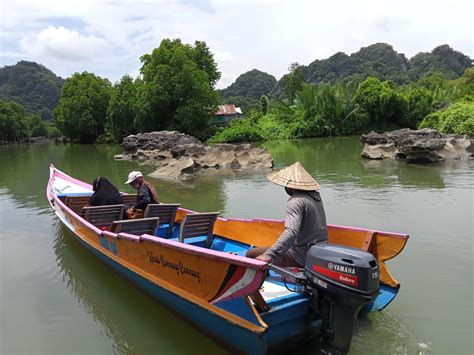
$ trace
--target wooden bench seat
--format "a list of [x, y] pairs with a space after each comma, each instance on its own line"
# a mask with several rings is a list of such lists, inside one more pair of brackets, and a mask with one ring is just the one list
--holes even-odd
[[124, 211], [124, 206], [122, 203], [117, 205], [91, 206], [83, 207], [81, 211], [81, 216], [88, 221], [99, 228], [104, 227], [110, 227], [114, 221], [122, 219]]
[[92, 196], [66, 196], [64, 200], [64, 202], [69, 208], [75, 212], [75, 213], [80, 215], [81, 213], [82, 208], [88, 204], [91, 197]]
[[111, 231], [115, 233], [125, 233], [132, 234], [136, 235], [149, 234], [154, 236], [158, 227], [159, 221], [159, 217], [153, 217], [151, 218], [145, 218], [130, 220], [115, 220], [112, 224]]
[[135, 205], [136, 203], [137, 195], [122, 194], [123, 203], [126, 205]]
[[176, 215], [178, 208], [182, 205], [178, 204], [148, 204], [148, 205], [144, 213], [144, 218], [157, 217], [160, 219], [160, 224], [162, 225], [167, 224], [168, 226], [166, 233], [167, 237], [171, 235], [174, 227]]
[[[92, 196], [66, 196], [63, 200], [63, 201], [66, 205], [67, 206], [77, 214], [81, 214], [81, 212], [82, 208], [88, 204], [91, 197]], [[136, 202], [136, 195], [122, 195], [122, 199], [124, 204], [129, 205], [134, 205]]]
[[186, 214], [181, 225], [179, 240], [180, 242], [184, 242], [186, 238], [189, 238], [202, 236], [206, 236], [206, 247], [210, 248], [212, 244], [213, 234], [213, 229], [217, 218], [220, 213], [218, 212], [212, 212], [208, 213], [202, 213], [190, 214]]

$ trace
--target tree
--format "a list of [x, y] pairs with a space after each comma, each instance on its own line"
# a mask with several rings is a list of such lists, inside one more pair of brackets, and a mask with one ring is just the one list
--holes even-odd
[[208, 131], [210, 118], [215, 114], [218, 101], [218, 93], [214, 90], [215, 85], [221, 74], [218, 70], [212, 54], [204, 42], [195, 42], [194, 47], [183, 43], [178, 39], [172, 40], [166, 39], [161, 42], [159, 47], [154, 49], [151, 54], [146, 54], [141, 57], [142, 64], [141, 73], [143, 77], [143, 84], [138, 88], [137, 115], [136, 123], [138, 130], [145, 131], [168, 129], [175, 129], [201, 138], [205, 137]]
[[141, 81], [138, 80], [134, 82], [130, 76], [124, 75], [120, 81], [113, 86], [107, 112], [107, 127], [116, 142], [120, 142], [126, 136], [135, 132], [134, 122], [136, 114], [135, 111], [137, 91], [137, 88]]
[[407, 105], [405, 98], [397, 93], [394, 89], [391, 88], [389, 82], [381, 82], [377, 79], [373, 77], [369, 77], [360, 84], [354, 97], [355, 102], [360, 105], [360, 107], [366, 111], [370, 119], [370, 123], [373, 123], [377, 125], [396, 124], [396, 125], [400, 124], [406, 111]]
[[82, 73], [76, 73], [66, 80], [62, 89], [58, 106], [54, 109], [53, 113], [56, 124], [58, 128], [65, 136], [73, 141], [77, 141], [81, 143], [94, 143], [100, 135], [104, 133], [104, 127], [106, 123], [106, 115], [110, 97], [111, 85], [107, 79], [103, 79], [91, 73], [84, 72]]
[[416, 129], [425, 116], [433, 111], [433, 99], [432, 92], [424, 88], [415, 88], [408, 91], [406, 95], [407, 106], [407, 110], [404, 121], [403, 119], [404, 126], [412, 129]]
[[262, 95], [260, 98], [260, 105], [261, 113], [264, 115], [266, 115], [268, 112], [269, 101], [267, 96], [266, 95]]
[[288, 69], [291, 72], [283, 77], [284, 85], [284, 95], [291, 104], [295, 100], [296, 94], [302, 87], [302, 86], [305, 81], [301, 70], [301, 66], [297, 62], [292, 63]]
[[24, 108], [20, 105], [13, 102], [5, 101], [0, 99], [0, 141], [21, 142], [25, 140], [29, 137], [29, 131]]
[[35, 116], [31, 116], [27, 119], [29, 127], [31, 133], [31, 137], [44, 137], [48, 136], [48, 127], [47, 123], [38, 116], [34, 115]]

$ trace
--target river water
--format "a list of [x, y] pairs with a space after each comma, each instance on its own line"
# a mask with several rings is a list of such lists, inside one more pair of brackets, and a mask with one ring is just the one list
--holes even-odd
[[[38, 144], [0, 147], [0, 354], [189, 354], [193, 353], [226, 354], [226, 350], [109, 269], [74, 240], [70, 233], [61, 226], [50, 210], [45, 195], [49, 162], [76, 178], [91, 182], [98, 175], [106, 176], [124, 191], [133, 192], [124, 182], [129, 171], [139, 168], [134, 162], [115, 162], [112, 155], [122, 152], [119, 146]], [[325, 138], [301, 140], [268, 142], [264, 144], [273, 156], [276, 167], [285, 167], [298, 159], [319, 182], [329, 223], [406, 233], [411, 235], [406, 247], [399, 256], [387, 263], [392, 273], [401, 283], [400, 294], [387, 309], [358, 321], [350, 354], [473, 354], [473, 239], [474, 161], [455, 161], [427, 166], [416, 166], [397, 161], [367, 161], [360, 158], [361, 145], [356, 138]], [[224, 216], [282, 218], [286, 199], [284, 190], [266, 181], [265, 172], [220, 174], [209, 172], [190, 182], [173, 182], [151, 179], [164, 202], [181, 202], [183, 206], [200, 211], [222, 211]], [[309, 344], [296, 352], [300, 354], [317, 354], [316, 344]], [[154, 168], [141, 166], [143, 173], [150, 173]]]

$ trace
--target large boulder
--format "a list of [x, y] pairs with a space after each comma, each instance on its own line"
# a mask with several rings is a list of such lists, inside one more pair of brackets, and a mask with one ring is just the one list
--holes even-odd
[[135, 160], [142, 164], [155, 165], [159, 168], [149, 175], [159, 178], [169, 178], [187, 180], [195, 176], [200, 170], [209, 168], [218, 169], [222, 168], [235, 170], [252, 169], [271, 169], [273, 165], [273, 160], [270, 154], [263, 148], [255, 148], [248, 144], [219, 144], [211, 146], [206, 145], [194, 137], [174, 131], [160, 131], [127, 136], [122, 143], [125, 153], [115, 156], [115, 160]]
[[408, 162], [415, 163], [430, 163], [439, 162], [448, 159], [466, 159], [474, 156], [474, 146], [471, 139], [465, 135], [444, 135], [432, 129], [413, 130], [409, 129], [402, 129], [380, 134], [372, 132], [366, 135], [362, 135], [361, 140], [364, 144], [361, 156], [368, 159], [404, 159]]

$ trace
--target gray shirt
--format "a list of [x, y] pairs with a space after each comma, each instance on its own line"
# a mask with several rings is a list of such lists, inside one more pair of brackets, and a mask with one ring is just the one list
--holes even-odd
[[319, 192], [315, 191], [308, 191], [294, 190], [293, 194], [287, 202], [287, 206], [285, 218], [285, 228], [274, 245], [263, 254], [275, 261], [279, 259], [288, 251], [293, 259], [301, 266], [304, 266], [307, 252], [311, 245], [317, 243], [327, 242], [327, 228], [325, 212]]

